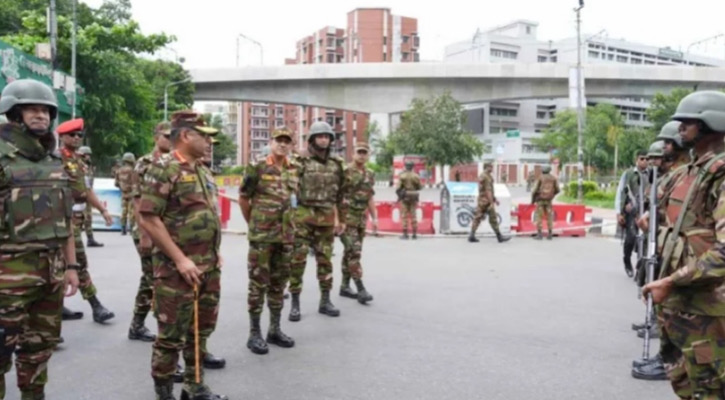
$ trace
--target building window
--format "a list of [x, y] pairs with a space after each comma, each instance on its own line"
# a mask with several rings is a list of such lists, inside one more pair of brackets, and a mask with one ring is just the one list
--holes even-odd
[[402, 36], [402, 42], [404, 43], [408, 43], [409, 39], [409, 36]]
[[593, 51], [589, 51], [588, 56], [591, 58], [599, 58], [599, 52]]
[[408, 61], [409, 57], [409, 53], [407, 52], [403, 52], [402, 55], [402, 60], [404, 61]]
[[614, 59], [614, 55], [612, 54], [607, 54], [607, 59], [611, 61], [615, 60]]
[[537, 111], [536, 116], [537, 119], [545, 119], [547, 115], [548, 114], [544, 111]]
[[531, 28], [530, 26], [526, 26], [526, 33], [527, 35], [531, 34]]
[[420, 60], [419, 55], [418, 53], [414, 53], [414, 60], [415, 62], [419, 62]]
[[494, 116], [498, 116], [515, 117], [517, 116], [517, 110], [513, 109], [497, 108], [491, 107], [489, 113]]
[[517, 59], [517, 53], [512, 51], [493, 49], [491, 49], [490, 54], [493, 57], [505, 58], [510, 59]]
[[383, 61], [387, 61], [387, 53], [383, 53]]
[[383, 39], [383, 46], [386, 46], [387, 44], [387, 36], [384, 36]]
[[330, 63], [335, 63], [336, 57], [337, 56], [333, 53], [329, 53], [327, 56], [327, 62]]
[[540, 54], [537, 59], [537, 60], [539, 63], [543, 63], [547, 62], [548, 58], [546, 56], [542, 56]]
[[551, 58], [551, 62], [556, 63], [558, 61], [558, 57], [556, 56], [552, 56]]
[[616, 57], [617, 62], [625, 63], [629, 62], [628, 61], [626, 56], [617, 55], [617, 59]]
[[632, 64], [642, 64], [642, 60], [637, 58], [632, 58], [631, 61]]

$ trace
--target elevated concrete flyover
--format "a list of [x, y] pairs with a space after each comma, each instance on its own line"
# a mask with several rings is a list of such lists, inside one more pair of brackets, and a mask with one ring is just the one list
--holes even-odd
[[[196, 87], [195, 100], [251, 101], [315, 106], [373, 113], [391, 113], [407, 110], [413, 98], [435, 96], [449, 90], [453, 97], [464, 104], [490, 101], [569, 97], [569, 78], [573, 65], [550, 63], [520, 64], [389, 63], [317, 64], [192, 70], [191, 75]], [[696, 87], [701, 90], [725, 88], [725, 68], [676, 66], [648, 66], [593, 64], [583, 66], [586, 97], [651, 97], [658, 92], [666, 92], [678, 87]]]

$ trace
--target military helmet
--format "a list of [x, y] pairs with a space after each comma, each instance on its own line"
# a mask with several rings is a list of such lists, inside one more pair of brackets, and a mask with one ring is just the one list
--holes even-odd
[[648, 150], [647, 155], [648, 158], [657, 157], [664, 157], [664, 142], [662, 141], [655, 141], [655, 142], [651, 144]]
[[414, 166], [414, 162], [409, 160], [407, 161], [405, 161], [404, 164], [406, 168], [409, 168]]
[[124, 154], [122, 158], [122, 161], [127, 162], [136, 162], [135, 157], [133, 153], [128, 152]]
[[334, 140], [335, 136], [334, 132], [331, 127], [327, 122], [323, 121], [315, 121], [311, 126], [309, 130], [307, 141], [311, 141], [314, 137], [318, 135], [327, 134], [331, 136], [331, 141]]
[[20, 79], [7, 84], [0, 95], [0, 114], [8, 114], [15, 106], [26, 105], [44, 105], [49, 107], [51, 121], [57, 117], [57, 99], [55, 93], [52, 88], [45, 84], [35, 80], [29, 79]]
[[92, 151], [90, 147], [86, 146], [82, 146], [77, 150], [78, 154], [83, 155], [92, 155]]
[[676, 121], [693, 120], [698, 120], [702, 122], [715, 132], [725, 132], [725, 93], [717, 91], [699, 91], [690, 94], [683, 98], [678, 105], [672, 119]]
[[678, 147], [682, 148], [682, 138], [679, 134], [679, 128], [682, 122], [676, 121], [670, 121], [662, 127], [660, 133], [657, 135], [656, 140], [671, 140], [675, 142]]
[[551, 166], [547, 165], [546, 165], [542, 167], [542, 173], [547, 174], [551, 172]]

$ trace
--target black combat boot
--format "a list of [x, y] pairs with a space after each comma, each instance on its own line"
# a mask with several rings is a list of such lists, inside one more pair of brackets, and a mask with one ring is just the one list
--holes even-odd
[[135, 314], [134, 315], [128, 334], [128, 338], [131, 340], [138, 340], [146, 342], [151, 342], [155, 341], [156, 337], [155, 335], [151, 333], [144, 323], [145, 315]]
[[499, 243], [505, 242], [510, 240], [512, 238], [509, 236], [503, 236], [500, 232], [496, 232], [496, 236]]
[[98, 323], [102, 323], [115, 317], [115, 314], [104, 307], [97, 298], [98, 297], [94, 296], [88, 299], [88, 300], [92, 308], [94, 321]]
[[630, 278], [634, 276], [634, 272], [630, 257], [625, 257], [623, 258], [625, 271], [628, 277], [630, 277]]
[[633, 367], [631, 372], [632, 376], [636, 379], [647, 380], [668, 380], [665, 370], [664, 365], [661, 359], [655, 358], [654, 357], [653, 362], [642, 365], [637, 367]]
[[20, 399], [23, 400], [45, 400], [45, 397], [43, 389], [41, 387], [40, 391], [21, 391], [21, 395]]
[[553, 238], [553, 234], [551, 230], [549, 230], [548, 233], [547, 240], [552, 240]]
[[415, 240], [417, 239], [417, 228], [414, 228], [412, 231], [412, 239]]
[[473, 232], [469, 233], [468, 242], [475, 243], [480, 242], [480, 240], [475, 237], [475, 233]]
[[340, 311], [331, 303], [330, 299], [330, 295], [329, 291], [323, 291], [321, 297], [318, 312], [332, 317], [337, 317], [340, 315]]
[[542, 232], [541, 230], [537, 230], [537, 234], [534, 237], [535, 240], [541, 240], [543, 239]]
[[404, 229], [403, 231], [403, 235], [401, 237], [402, 240], [408, 240], [409, 238], [407, 229]]
[[180, 400], [229, 400], [228, 396], [213, 393], [207, 385], [201, 385], [195, 392], [191, 393], [185, 388], [182, 389]]
[[270, 325], [266, 339], [267, 342], [285, 348], [289, 348], [294, 347], [295, 343], [294, 340], [281, 331], [280, 325], [281, 315], [281, 310], [271, 310]]
[[184, 377], [184, 368], [179, 364], [177, 364], [177, 367], [175, 372], [172, 377], [174, 383], [183, 383]]
[[173, 394], [173, 382], [170, 380], [158, 380], [154, 379], [154, 388], [156, 395], [156, 400], [176, 400]]
[[63, 306], [62, 311], [62, 320], [75, 320], [82, 319], [84, 314], [80, 311], [73, 311]]
[[367, 292], [366, 288], [365, 288], [361, 279], [356, 279], [355, 284], [358, 290], [357, 299], [360, 304], [365, 304], [368, 302], [373, 300], [373, 296]]
[[214, 356], [212, 353], [206, 352], [203, 357], [202, 364], [205, 369], [223, 369], [226, 364], [226, 360], [223, 358]]
[[650, 358], [646, 361], [642, 360], [633, 360], [632, 363], [632, 367], [634, 368], [638, 368], [645, 365], [657, 362], [658, 363], [662, 363], [662, 359], [660, 354], [657, 354], [654, 358]]
[[125, 223], [122, 227], [122, 233], [120, 233], [124, 236], [127, 235], [127, 227]]
[[350, 276], [344, 276], [342, 280], [342, 284], [341, 285], [339, 294], [343, 297], [349, 297], [347, 298], [357, 299], [357, 293], [354, 292], [350, 286]]
[[300, 305], [299, 301], [300, 293], [292, 293], [291, 309], [290, 312], [288, 320], [291, 321], [295, 322], [300, 321], [301, 317], [300, 309]]
[[95, 241], [93, 235], [88, 235], [87, 246], [88, 247], [103, 247], [104, 245], [105, 244]]
[[261, 335], [260, 320], [260, 315], [250, 315], [250, 334], [249, 338], [247, 342], [247, 346], [253, 353], [261, 355], [268, 353], [268, 348], [267, 344], [264, 340]]

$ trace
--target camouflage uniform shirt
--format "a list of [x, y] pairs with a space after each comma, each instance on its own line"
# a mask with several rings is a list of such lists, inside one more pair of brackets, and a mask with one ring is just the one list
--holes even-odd
[[[213, 178], [199, 162], [193, 167], [177, 152], [162, 156], [152, 164], [145, 175], [141, 193], [139, 212], [160, 217], [173, 241], [189, 259], [193, 261], [202, 272], [218, 267], [219, 248], [221, 239], [221, 224], [216, 212], [214, 196], [216, 190]], [[159, 248], [154, 248], [154, 254], [160, 252]]]
[[348, 166], [346, 173], [346, 180], [350, 186], [349, 195], [347, 223], [348, 226], [365, 226], [366, 222], [367, 211], [369, 200], [374, 196], [375, 192], [374, 187], [375, 181], [373, 172], [366, 168], [360, 169], [353, 163]]

